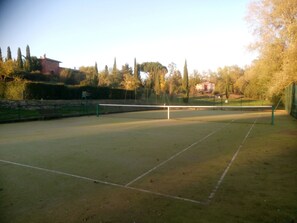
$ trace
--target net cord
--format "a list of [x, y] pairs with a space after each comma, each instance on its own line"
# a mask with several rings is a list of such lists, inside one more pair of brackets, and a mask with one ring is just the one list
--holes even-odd
[[206, 108], [229, 109], [270, 109], [271, 111], [271, 125], [274, 125], [274, 106], [196, 106], [176, 105], [143, 105], [125, 104], [98, 104], [97, 107], [97, 117], [99, 117], [100, 110], [100, 106], [119, 107], [130, 107], [149, 108], [162, 108], [167, 109], [167, 119], [170, 119], [170, 108]]

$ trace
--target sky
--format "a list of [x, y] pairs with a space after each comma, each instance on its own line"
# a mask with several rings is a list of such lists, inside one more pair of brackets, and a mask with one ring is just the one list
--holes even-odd
[[118, 69], [127, 62], [133, 68], [135, 57], [138, 63], [149, 62], [159, 62], [165, 66], [173, 62], [182, 72], [186, 59], [189, 72], [190, 74], [194, 69], [200, 72], [211, 70], [216, 71], [218, 67], [237, 65], [243, 67], [250, 64], [256, 57], [254, 53], [248, 51], [248, 45], [254, 41], [245, 18], [250, 0], [142, 0], [53, 0], [49, 1], [41, 0], [1, 0], [0, 5], [0, 45], [3, 57], [6, 57], [7, 47], [10, 46], [13, 58], [17, 58], [17, 48], [21, 48], [22, 54], [26, 55], [26, 45], [30, 47], [31, 56], [39, 57], [45, 55], [49, 58], [61, 61], [60, 67], [78, 68], [82, 66], [94, 66], [97, 61], [99, 71], [103, 70], [106, 65], [111, 68], [115, 57]]

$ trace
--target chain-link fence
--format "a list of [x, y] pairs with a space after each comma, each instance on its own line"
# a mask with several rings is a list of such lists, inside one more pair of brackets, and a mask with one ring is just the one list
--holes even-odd
[[90, 115], [95, 115], [97, 106], [100, 103], [118, 103], [122, 104], [124, 103], [131, 104], [135, 103], [139, 104], [140, 102], [136, 100], [92, 100], [84, 99], [82, 100], [0, 100], [0, 123], [13, 122], [20, 121], [43, 120], [68, 117], [72, 117]]
[[46, 103], [34, 102], [29, 103], [25, 101], [7, 101], [6, 103], [2, 101], [0, 105], [0, 123], [26, 120], [41, 120], [57, 118], [76, 116], [87, 115], [91, 115], [95, 114], [96, 110], [96, 104], [88, 101], [84, 101], [73, 103], [60, 103], [54, 102], [50, 103], [48, 102]]

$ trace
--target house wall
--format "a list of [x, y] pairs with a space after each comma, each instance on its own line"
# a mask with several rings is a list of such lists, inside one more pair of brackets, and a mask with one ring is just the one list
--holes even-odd
[[215, 89], [215, 84], [208, 82], [204, 82], [200, 84], [197, 84], [196, 86], [196, 90], [198, 90], [200, 92], [213, 92]]
[[59, 74], [60, 72], [59, 62], [57, 61], [46, 59], [42, 59], [40, 60], [42, 68], [41, 71], [41, 73], [46, 74]]

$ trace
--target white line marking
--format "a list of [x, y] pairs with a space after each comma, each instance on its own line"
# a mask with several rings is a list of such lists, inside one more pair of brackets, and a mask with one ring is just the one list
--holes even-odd
[[4, 163], [23, 167], [51, 173], [61, 175], [67, 176], [80, 179], [83, 180], [91, 181], [95, 183], [98, 183], [106, 185], [135, 191], [150, 194], [167, 198], [189, 202], [202, 205], [206, 205], [207, 203], [196, 200], [180, 197], [161, 193], [152, 191], [123, 185], [95, 179], [87, 177], [85, 177], [60, 171], [43, 168], [24, 164], [14, 162], [0, 159], [0, 162]]
[[236, 109], [249, 108], [267, 108], [272, 109], [272, 106], [196, 106], [192, 105], [190, 106], [174, 105], [144, 105], [126, 104], [97, 104], [100, 106], [107, 106], [114, 107], [112, 106], [121, 107], [135, 107], [160, 108], [197, 108], [216, 108], [220, 109], [225, 108], [232, 108]]
[[206, 136], [194, 143], [189, 146], [158, 165], [135, 179], [129, 183], [125, 185], [118, 184], [100, 180], [87, 177], [81, 176], [60, 171], [43, 168], [29, 165], [0, 159], [0, 162], [9, 164], [23, 167], [37, 170], [51, 173], [61, 175], [67, 176], [83, 180], [91, 181], [95, 183], [99, 183], [105, 185], [141, 192], [154, 195], [172, 199], [184, 201], [202, 205], [207, 205], [214, 196], [219, 187], [227, 173], [233, 162], [236, 158], [241, 148], [245, 142], [254, 126], [256, 122], [256, 119], [255, 121], [249, 130], [243, 141], [234, 155], [231, 160], [212, 192], [209, 196], [207, 202], [200, 201], [182, 197], [170, 195], [139, 188], [129, 186], [129, 185], [143, 177], [154, 170], [168, 162], [197, 144], [201, 142], [222, 129], [235, 121], [233, 119], [231, 122], [220, 128], [212, 132]]
[[201, 139], [193, 143], [189, 146], [173, 155], [156, 166], [147, 171], [141, 175], [137, 177], [125, 185], [127, 187], [144, 177], [158, 168], [162, 166], [188, 150], [199, 143], [200, 143], [206, 139], [222, 129], [233, 122], [234, 120], [231, 121], [231, 122], [216, 130], [207, 135]]
[[208, 203], [212, 200], [216, 193], [223, 181], [231, 166], [236, 158], [242, 147], [245, 143], [253, 128], [254, 127], [257, 120], [258, 119], [256, 119], [250, 128], [243, 140], [239, 146], [237, 150], [233, 156], [231, 160], [223, 173], [220, 178], [216, 185], [210, 194], [208, 198]]
[[42, 171], [53, 173], [55, 174], [68, 176], [80, 179], [91, 181], [97, 183], [99, 183], [112, 186], [122, 187], [124, 186], [114, 183], [112, 183], [95, 179], [90, 178], [68, 173], [55, 170], [48, 169], [34, 166], [18, 163], [5, 160], [0, 160], [0, 162], [7, 163], [7, 164], [11, 164], [23, 167], [25, 167]]
[[205, 205], [208, 203], [206, 202], [204, 202], [196, 200], [180, 197], [171, 195], [163, 194], [164, 193], [155, 192], [143, 189], [127, 186], [122, 186], [125, 188], [133, 190], [140, 192], [148, 193], [151, 194], [160, 196], [173, 199], [185, 201], [198, 204]]

